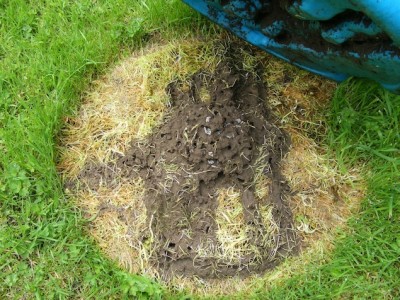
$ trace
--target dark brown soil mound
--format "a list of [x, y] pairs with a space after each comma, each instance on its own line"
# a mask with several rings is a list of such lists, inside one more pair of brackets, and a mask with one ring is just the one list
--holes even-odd
[[[280, 172], [280, 161], [288, 150], [289, 138], [281, 129], [274, 125], [273, 118], [265, 105], [266, 96], [264, 84], [255, 76], [239, 70], [228, 63], [221, 63], [215, 74], [199, 73], [191, 78], [188, 86], [179, 81], [171, 83], [167, 88], [172, 104], [171, 110], [161, 126], [144, 142], [133, 141], [131, 148], [124, 156], [118, 159], [117, 164], [123, 177], [132, 178], [140, 176], [145, 182], [147, 192], [144, 200], [147, 211], [147, 216], [155, 244], [153, 261], [165, 279], [174, 275], [197, 276], [204, 278], [212, 278], [236, 275], [245, 276], [252, 273], [260, 273], [274, 266], [296, 249], [296, 238], [292, 225], [292, 214], [285, 200], [290, 190]], [[219, 243], [216, 233], [216, 209], [218, 205], [218, 191], [228, 187], [234, 187], [241, 192], [241, 199], [248, 240], [257, 250], [257, 254], [244, 256], [238, 261], [225, 260], [217, 257], [199, 255], [199, 250], [206, 244], [218, 249]], [[254, 185], [255, 166], [262, 151], [263, 155], [264, 174], [272, 181], [269, 196], [265, 199], [259, 199], [255, 196]], [[273, 206], [273, 218], [279, 229], [277, 235], [269, 238], [273, 243], [266, 243], [265, 238], [267, 229], [261, 219], [260, 206]], [[112, 178], [106, 168], [95, 166], [89, 166], [80, 176], [93, 186], [100, 181], [111, 182]], [[150, 238], [150, 233], [143, 234], [143, 242]]]

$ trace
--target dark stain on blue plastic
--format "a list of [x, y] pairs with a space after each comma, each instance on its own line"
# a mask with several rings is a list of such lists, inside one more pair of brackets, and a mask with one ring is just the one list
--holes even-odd
[[220, 1], [216, 0], [183, 0], [188, 4], [218, 24], [228, 29], [240, 37], [263, 50], [304, 69], [337, 81], [342, 81], [352, 76], [373, 79], [391, 91], [396, 92], [400, 91], [400, 17], [400, 6], [396, 0], [378, 1], [365, 0], [353, 1], [340, 0], [336, 1], [318, 0], [287, 1], [231, 0]]

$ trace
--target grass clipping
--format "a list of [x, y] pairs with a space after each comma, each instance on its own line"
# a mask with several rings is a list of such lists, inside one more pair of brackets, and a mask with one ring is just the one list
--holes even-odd
[[[145, 190], [143, 180], [128, 180], [121, 177], [116, 170], [109, 169], [112, 185], [102, 185], [94, 190], [87, 187], [87, 183], [79, 181], [78, 177], [84, 166], [93, 163], [109, 163], [116, 154], [126, 153], [132, 140], [144, 140], [163, 119], [169, 105], [165, 88], [170, 82], [178, 79], [183, 81], [199, 70], [213, 72], [226, 53], [226, 47], [220, 41], [229, 41], [229, 36], [219, 37], [205, 41], [200, 39], [180, 40], [164, 44], [151, 45], [122, 62], [109, 74], [94, 82], [92, 90], [88, 92], [78, 113], [67, 121], [60, 147], [61, 159], [58, 167], [66, 183], [66, 189], [86, 217], [91, 220], [87, 229], [107, 255], [131, 272], [158, 278], [158, 272], [149, 262], [156, 241], [147, 220], [148, 214], [142, 200]], [[198, 278], [174, 278], [167, 283], [173, 289], [185, 289], [196, 294], [223, 294], [249, 291], [257, 287], [269, 286], [301, 270], [307, 262], [322, 260], [326, 252], [330, 250], [335, 236], [335, 229], [345, 226], [346, 221], [357, 208], [364, 189], [357, 170], [353, 169], [344, 174], [339, 171], [336, 162], [326, 154], [326, 149], [315, 141], [325, 133], [322, 111], [331, 97], [335, 87], [334, 83], [295, 68], [270, 56], [248, 48], [243, 48], [243, 67], [250, 73], [260, 64], [265, 71], [265, 81], [268, 86], [268, 101], [270, 108], [280, 119], [280, 126], [291, 135], [292, 143], [291, 149], [282, 162], [282, 171], [292, 190], [289, 202], [295, 218], [295, 227], [302, 241], [299, 255], [291, 258], [263, 276], [255, 276], [244, 279], [236, 278], [215, 279], [205, 281]], [[249, 247], [246, 238], [246, 226], [239, 194], [234, 187], [219, 191], [216, 213], [217, 237], [221, 249], [213, 249], [213, 255], [219, 255], [225, 260], [236, 260], [254, 250]], [[269, 194], [270, 183], [260, 167], [256, 172], [254, 183], [257, 197], [262, 198]], [[264, 225], [272, 235], [277, 228], [273, 221], [271, 207], [265, 206], [260, 212]], [[199, 255], [208, 256], [207, 249], [199, 249]], [[69, 186], [67, 182], [78, 182], [79, 185]]]

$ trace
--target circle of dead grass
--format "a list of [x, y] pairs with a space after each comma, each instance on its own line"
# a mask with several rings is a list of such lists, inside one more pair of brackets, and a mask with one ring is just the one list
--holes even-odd
[[[129, 271], [158, 279], [158, 273], [148, 262], [155, 244], [147, 219], [147, 213], [142, 200], [145, 191], [143, 182], [139, 179], [128, 181], [115, 174], [113, 187], [103, 186], [94, 191], [87, 188], [83, 182], [79, 182], [78, 176], [84, 165], [92, 162], [109, 163], [115, 154], [125, 154], [131, 141], [145, 139], [162, 120], [169, 107], [168, 98], [165, 88], [172, 80], [184, 80], [201, 69], [213, 72], [226, 53], [226, 48], [221, 40], [230, 40], [230, 36], [218, 36], [207, 40], [197, 39], [178, 40], [167, 43], [156, 43], [136, 52], [130, 57], [120, 63], [108, 74], [93, 83], [93, 87], [87, 94], [77, 115], [69, 118], [63, 133], [60, 148], [61, 157], [58, 167], [65, 182], [78, 182], [75, 188], [67, 191], [76, 204], [91, 221], [86, 230], [93, 236], [105, 253]], [[337, 163], [328, 153], [326, 147], [316, 142], [312, 137], [324, 136], [325, 132], [323, 111], [336, 87], [334, 83], [300, 70], [257, 50], [249, 51], [243, 48], [243, 68], [252, 73], [260, 63], [265, 70], [265, 81], [268, 86], [268, 103], [270, 108], [279, 118], [281, 127], [290, 134], [292, 141], [291, 149], [282, 162], [282, 171], [293, 192], [289, 200], [295, 219], [295, 225], [303, 244], [300, 255], [288, 259], [276, 268], [262, 276], [252, 276], [245, 279], [235, 278], [207, 280], [177, 277], [166, 283], [171, 289], [183, 290], [200, 295], [242, 294], [257, 288], [266, 288], [302, 270], [304, 265], [311, 262], [317, 263], [323, 261], [332, 247], [336, 228], [345, 228], [346, 221], [357, 209], [364, 192], [364, 185], [356, 167], [343, 174], [339, 169]], [[243, 248], [246, 242], [242, 208], [238, 194], [233, 188], [219, 192], [217, 214], [218, 236], [224, 254], [232, 259], [243, 254]], [[261, 198], [267, 196], [270, 183], [263, 173], [263, 164], [258, 164], [255, 174], [256, 195]], [[261, 213], [264, 220], [271, 220], [271, 210], [267, 207]], [[145, 231], [148, 238], [144, 241], [140, 238]], [[274, 224], [268, 224], [270, 230], [274, 230]], [[234, 241], [237, 247], [231, 247]]]

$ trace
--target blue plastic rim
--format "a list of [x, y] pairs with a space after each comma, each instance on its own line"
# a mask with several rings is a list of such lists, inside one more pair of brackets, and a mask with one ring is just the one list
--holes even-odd
[[[360, 1], [328, 0], [275, 1], [245, 0], [233, 0], [229, 1], [213, 0], [182, 0], [213, 21], [231, 31], [238, 36], [263, 50], [297, 66], [312, 72], [340, 82], [350, 77], [357, 77], [366, 78], [379, 82], [384, 88], [400, 94], [400, 0], [375, 1], [369, 0]], [[279, 2], [288, 3], [284, 5]]]

